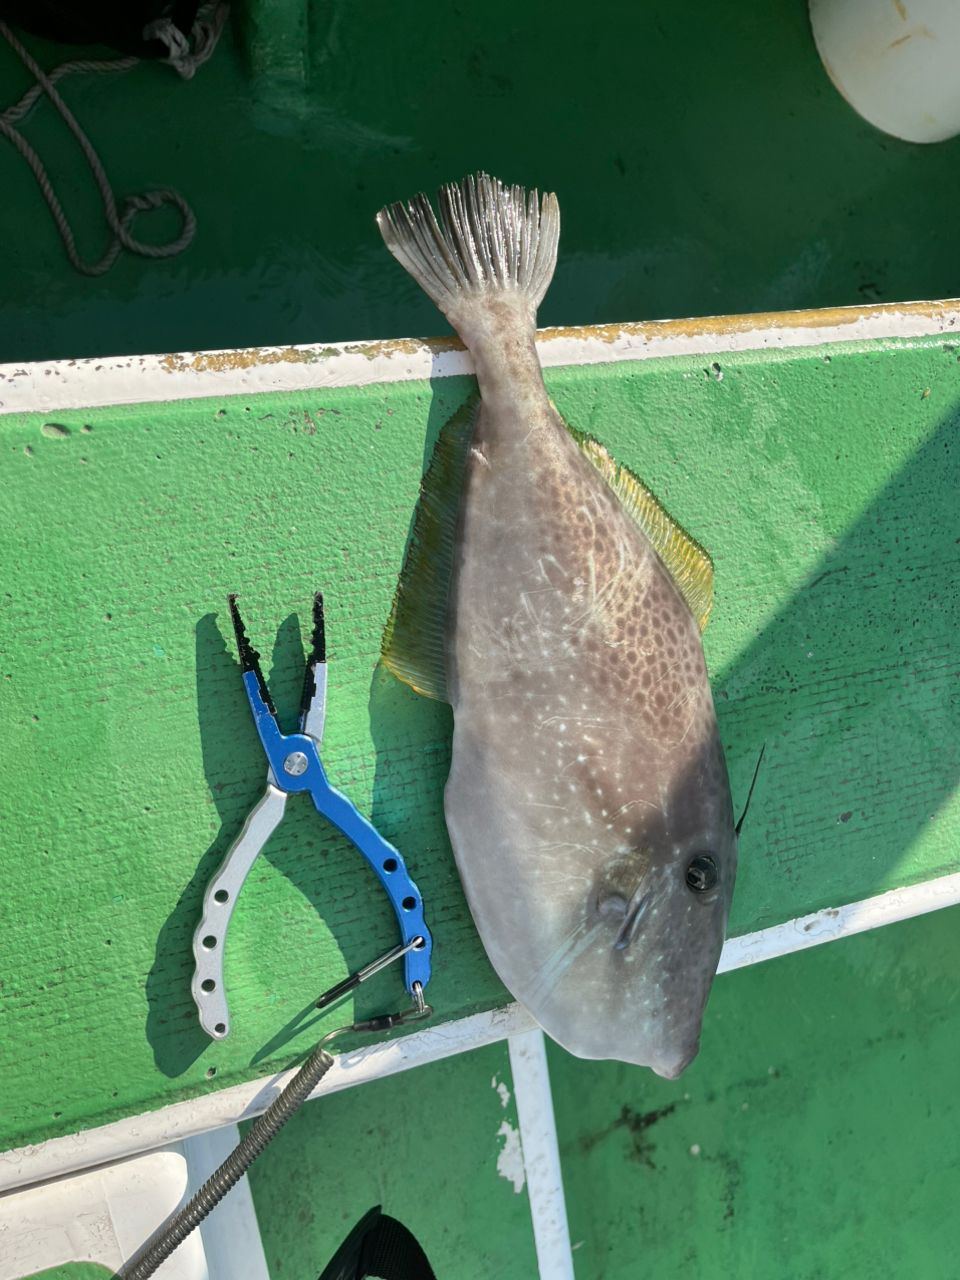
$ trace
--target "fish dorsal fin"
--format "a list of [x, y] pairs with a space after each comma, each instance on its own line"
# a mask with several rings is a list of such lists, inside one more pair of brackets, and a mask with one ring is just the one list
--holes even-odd
[[479, 405], [479, 396], [475, 393], [441, 430], [423, 481], [410, 539], [382, 644], [383, 662], [396, 677], [424, 696], [447, 702], [445, 651], [449, 594], [454, 561], [466, 459]]
[[[382, 642], [382, 657], [389, 671], [419, 694], [448, 702], [446, 682], [446, 643], [450, 587], [455, 557], [466, 461], [479, 405], [479, 396], [475, 393], [442, 428], [425, 474], [404, 563]], [[617, 463], [602, 445], [572, 428], [568, 428], [582, 452], [600, 473], [624, 509], [650, 540], [702, 630], [705, 626], [712, 606], [713, 570], [708, 554], [677, 524], [648, 489], [628, 468]]]
[[593, 439], [571, 429], [572, 435], [583, 453], [598, 470], [618, 499], [625, 511], [642, 530], [652, 544], [694, 616], [701, 630], [706, 626], [712, 606], [713, 592], [713, 567], [709, 557], [702, 547], [687, 534], [639, 479], [626, 467], [616, 462], [602, 445]]

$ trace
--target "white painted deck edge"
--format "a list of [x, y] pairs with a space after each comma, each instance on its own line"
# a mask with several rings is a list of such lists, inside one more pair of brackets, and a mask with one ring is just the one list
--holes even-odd
[[[287, 1072], [225, 1089], [79, 1133], [0, 1153], [0, 1193], [96, 1165], [107, 1163], [255, 1116], [265, 1109], [294, 1072]], [[864, 900], [824, 910], [726, 941], [718, 972], [726, 972], [907, 919], [960, 903], [960, 876], [959, 872], [911, 886], [895, 889]], [[535, 1028], [531, 1017], [515, 1003], [499, 1009], [425, 1029], [395, 1041], [378, 1044], [340, 1056], [312, 1097], [317, 1097], [487, 1045]]]
[[[110, 1163], [124, 1156], [182, 1140], [212, 1129], [250, 1119], [264, 1111], [294, 1074], [293, 1070], [241, 1084], [92, 1129], [0, 1154], [0, 1192], [99, 1164]], [[535, 1027], [528, 1014], [515, 1003], [502, 1008], [431, 1027], [402, 1038], [339, 1054], [313, 1097], [319, 1097], [490, 1044]]]
[[511, 1071], [517, 1107], [523, 1161], [537, 1256], [539, 1280], [575, 1280], [554, 1111], [543, 1032], [538, 1028], [511, 1036], [508, 1042]]
[[895, 923], [960, 903], [960, 871], [917, 884], [894, 889], [873, 897], [834, 908], [826, 908], [770, 928], [728, 939], [722, 952], [718, 973], [726, 972]]
[[[244, 1177], [229, 1193], [214, 1212], [203, 1221], [199, 1227], [209, 1271], [207, 1280], [271, 1280], [255, 1210], [249, 1179]], [[193, 1196], [220, 1165], [226, 1160], [240, 1140], [239, 1128], [234, 1124], [206, 1131], [178, 1145], [186, 1160], [189, 1179], [188, 1195]]]
[[[0, 365], [0, 413], [70, 411], [109, 405], [158, 402], [279, 391], [295, 391], [447, 377], [474, 371], [470, 357], [453, 339], [398, 340], [253, 348], [245, 350], [142, 355]], [[540, 330], [536, 339], [543, 367], [586, 365], [680, 355], [717, 355], [725, 353], [805, 347], [825, 343], [917, 338], [960, 334], [960, 303], [946, 302], [889, 304], [822, 310]]]

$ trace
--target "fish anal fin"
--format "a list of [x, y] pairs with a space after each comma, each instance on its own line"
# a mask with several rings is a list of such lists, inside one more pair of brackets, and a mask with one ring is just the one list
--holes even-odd
[[650, 541], [697, 621], [702, 632], [706, 626], [713, 603], [713, 565], [705, 550], [688, 535], [637, 476], [625, 466], [617, 462], [599, 442], [572, 429], [572, 434], [581, 450], [605, 480], [627, 513], [641, 529]]
[[446, 641], [450, 585], [454, 562], [465, 465], [479, 404], [479, 396], [474, 394], [442, 428], [425, 474], [408, 547], [382, 643], [382, 655], [385, 665], [396, 677], [424, 696], [448, 702], [446, 682]]

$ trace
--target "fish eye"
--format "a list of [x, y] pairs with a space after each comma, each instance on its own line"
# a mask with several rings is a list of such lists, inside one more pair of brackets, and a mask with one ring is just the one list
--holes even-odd
[[713, 856], [702, 853], [695, 856], [688, 865], [685, 878], [687, 886], [696, 893], [703, 893], [715, 887], [719, 880], [719, 871]]

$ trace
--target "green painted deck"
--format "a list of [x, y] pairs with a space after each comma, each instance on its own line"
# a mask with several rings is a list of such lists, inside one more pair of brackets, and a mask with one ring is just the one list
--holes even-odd
[[[294, 713], [303, 665], [299, 622], [316, 587], [326, 591], [330, 646], [328, 727], [323, 750], [329, 773], [404, 851], [424, 894], [436, 940], [436, 978], [429, 992], [441, 1018], [462, 1016], [506, 999], [474, 935], [444, 832], [440, 799], [448, 760], [449, 710], [413, 695], [378, 666], [378, 650], [432, 438], [469, 390], [468, 379], [239, 398], [0, 418], [7, 502], [0, 543], [5, 564], [3, 705], [9, 778], [0, 811], [14, 860], [0, 917], [8, 964], [2, 999], [5, 1044], [21, 1047], [10, 1065], [0, 1141], [11, 1147], [136, 1112], [288, 1065], [316, 1039], [317, 1025], [296, 1030], [318, 993], [392, 942], [391, 911], [356, 853], [304, 803], [294, 805], [244, 889], [225, 954], [235, 1031], [212, 1045], [198, 1026], [189, 988], [192, 938], [204, 885], [263, 785], [263, 764], [224, 621], [226, 593], [239, 591], [252, 638], [270, 653], [280, 713]], [[547, 383], [561, 411], [639, 473], [716, 560], [716, 604], [705, 642], [735, 794], [743, 798], [761, 743], [767, 754], [744, 839], [731, 931], [738, 934], [958, 868], [957, 736], [956, 559], [960, 366], [953, 344], [931, 340], [701, 359], [668, 359], [550, 371]], [[56, 1050], [49, 1037], [61, 1025], [83, 1034], [83, 1065]], [[387, 977], [360, 996], [361, 1008], [379, 1007], [392, 989]]]
[[[960, 996], [952, 976], [960, 963], [960, 909], [956, 908], [719, 978], [707, 1012], [703, 1052], [681, 1080], [669, 1083], [621, 1064], [579, 1062], [551, 1045], [550, 1063], [577, 1280], [629, 1280], [652, 1274], [667, 1280], [836, 1280], [840, 1277], [916, 1276], [928, 1280], [954, 1280], [960, 1232], [956, 1209], [959, 1108], [954, 1085], [960, 1045]], [[379, 1198], [423, 1233], [430, 1260], [441, 1280], [521, 1280], [534, 1275], [518, 1210], [522, 1199], [493, 1174], [489, 1143], [500, 1122], [489, 1069], [469, 1065], [493, 1050], [460, 1058], [450, 1072], [465, 1099], [464, 1126], [450, 1127], [446, 1064], [311, 1104], [254, 1168], [252, 1182], [272, 1277], [312, 1277], [362, 1211]], [[397, 1106], [410, 1107], [411, 1124], [400, 1141], [383, 1133], [385, 1119]], [[477, 1225], [488, 1226], [491, 1207], [497, 1215], [490, 1234], [476, 1233], [463, 1201], [477, 1206]], [[402, 1176], [380, 1153], [386, 1149], [407, 1158]], [[441, 1163], [456, 1191], [438, 1187], [435, 1160]], [[338, 1218], [332, 1204], [350, 1204], [350, 1213]], [[334, 1153], [358, 1153], [345, 1166]]]
[[535, 1277], [538, 1271], [523, 1175], [515, 1176], [520, 1152], [518, 1128], [506, 1043], [501, 1043], [363, 1087], [362, 1102], [351, 1092], [336, 1095], [300, 1113], [250, 1175], [270, 1274], [277, 1280], [314, 1278], [364, 1212], [377, 1203], [415, 1232], [440, 1280], [493, 1280], [497, 1277]]
[[[450, 715], [403, 690], [377, 667], [378, 647], [426, 458], [442, 423], [468, 391], [466, 380], [0, 418], [2, 597], [0, 601], [0, 815], [5, 892], [0, 900], [0, 1149], [133, 1114], [290, 1065], [332, 1021], [294, 1033], [296, 1019], [326, 984], [394, 938], [392, 916], [351, 849], [297, 804], [246, 885], [227, 951], [234, 1034], [213, 1046], [200, 1034], [189, 992], [190, 943], [204, 884], [262, 786], [263, 764], [243, 695], [225, 612], [225, 593], [238, 590], [283, 713], [296, 707], [301, 620], [318, 585], [329, 597], [331, 708], [324, 754], [332, 776], [402, 849], [425, 894], [438, 945], [432, 998], [447, 1019], [503, 1000], [468, 920], [441, 820]], [[790, 1], [723, 14], [707, 3], [645, 6], [600, 23], [495, 1], [478, 10], [442, 6], [421, 23], [396, 6], [331, 4], [313, 16], [305, 74], [271, 62], [243, 22], [189, 85], [159, 67], [63, 86], [122, 192], [173, 184], [194, 204], [200, 227], [191, 251], [166, 266], [126, 259], [97, 283], [73, 275], [23, 161], [0, 148], [2, 267], [0, 362], [435, 333], [443, 323], [381, 247], [371, 216], [380, 204], [478, 167], [558, 191], [564, 214], [560, 267], [540, 321], [568, 324], [960, 295], [960, 265], [949, 211], [960, 199], [960, 142], [913, 148], [872, 131], [837, 97], [814, 53], [802, 4]], [[705, 642], [736, 794], [742, 798], [761, 742], [768, 752], [744, 838], [732, 931], [738, 933], [958, 869], [957, 489], [960, 443], [960, 344], [930, 340], [784, 352], [551, 371], [549, 388], [565, 413], [637, 470], [716, 559], [718, 602]], [[749, 1277], [815, 1280], [894, 1274], [949, 1280], [960, 1245], [956, 1213], [957, 909], [717, 979], [699, 1059], [681, 1081], [550, 1054], [578, 1279]], [[492, 1082], [511, 1088], [503, 1045], [311, 1104], [256, 1167], [252, 1181], [273, 1280], [314, 1276], [349, 1225], [378, 1200], [421, 1232], [441, 1280], [526, 1280], [533, 1272], [527, 1201], [496, 1168], [515, 1118]], [[86, 253], [102, 247], [99, 205], [61, 126], [43, 106], [26, 128], [54, 169]], [[373, 1012], [400, 984], [386, 975], [362, 994], [359, 1008]], [[69, 54], [34, 42], [48, 66]]]
[[953, 1280], [960, 1230], [956, 1210], [959, 1109], [954, 1085], [960, 1044], [960, 997], [954, 977], [960, 959], [960, 912], [956, 908], [720, 978], [708, 1009], [704, 1052], [680, 1081], [670, 1083], [611, 1064], [580, 1064], [557, 1052], [551, 1062], [577, 1280], [629, 1280], [646, 1273], [667, 1280], [728, 1280], [729, 1276], [802, 1280], [905, 1276]]

